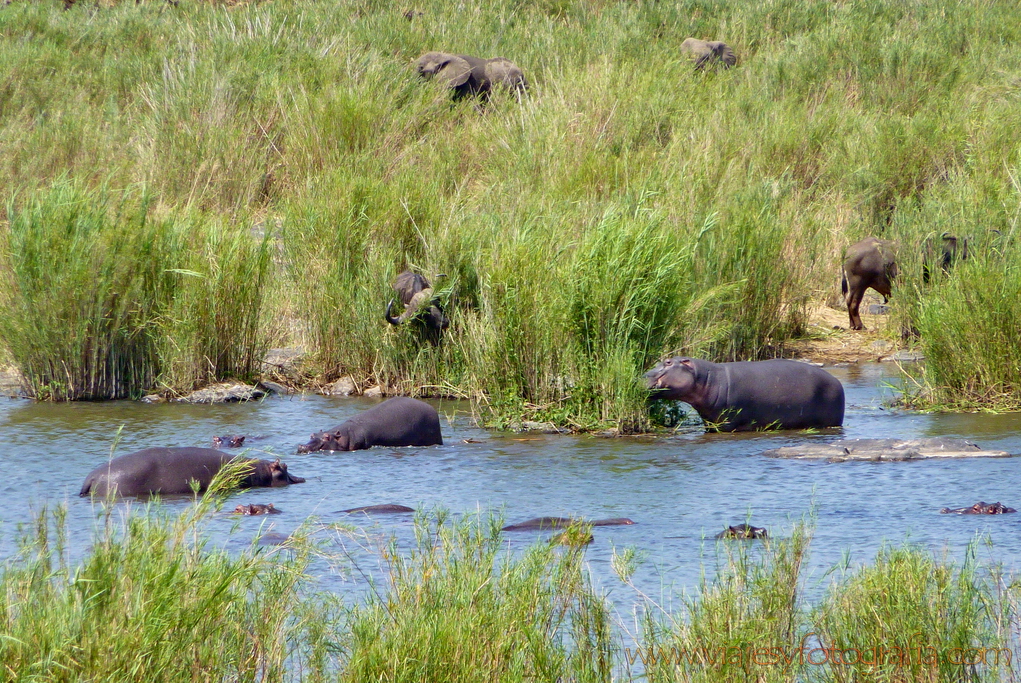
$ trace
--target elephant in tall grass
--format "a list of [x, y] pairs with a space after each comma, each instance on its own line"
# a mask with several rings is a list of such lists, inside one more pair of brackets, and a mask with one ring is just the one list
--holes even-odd
[[705, 41], [689, 37], [682, 42], [681, 51], [695, 59], [695, 69], [703, 69], [707, 66], [729, 68], [736, 64], [736, 57], [732, 49], [725, 43], [721, 41]]
[[875, 290], [887, 300], [891, 293], [892, 283], [898, 272], [896, 261], [897, 246], [895, 242], [873, 237], [869, 237], [847, 248], [843, 262], [841, 288], [846, 301], [851, 330], [864, 330], [859, 310], [865, 291], [870, 288]]
[[458, 55], [441, 52], [426, 52], [417, 61], [417, 71], [424, 78], [435, 77], [446, 83], [451, 90], [455, 100], [469, 95], [487, 97], [495, 86], [501, 86], [522, 93], [527, 87], [527, 81], [521, 69], [508, 59], [501, 57], [487, 59], [464, 55]]
[[433, 290], [428, 280], [420, 274], [404, 271], [398, 275], [393, 286], [404, 308], [403, 312], [397, 317], [392, 314], [395, 300], [391, 299], [387, 306], [385, 316], [387, 322], [396, 326], [409, 322], [414, 322], [428, 339], [434, 343], [438, 342], [440, 335], [449, 325], [449, 320], [445, 315], [438, 299], [433, 296]]

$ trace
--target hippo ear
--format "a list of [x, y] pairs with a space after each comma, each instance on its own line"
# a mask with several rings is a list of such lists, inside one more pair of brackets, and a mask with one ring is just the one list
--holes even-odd
[[679, 363], [690, 369], [694, 371], [695, 367], [692, 359], [686, 357], [678, 359]]

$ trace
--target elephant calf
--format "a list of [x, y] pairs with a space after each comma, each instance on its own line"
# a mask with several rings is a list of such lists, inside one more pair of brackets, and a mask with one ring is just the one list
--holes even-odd
[[695, 69], [703, 69], [707, 66], [720, 66], [724, 68], [730, 68], [736, 64], [736, 57], [732, 49], [725, 43], [721, 41], [705, 41], [693, 38], [686, 38], [681, 45], [681, 51], [695, 59]]
[[866, 290], [872, 288], [882, 295], [885, 303], [891, 293], [892, 282], [897, 275], [896, 255], [897, 245], [892, 241], [869, 237], [849, 247], [846, 251], [843, 265], [841, 286], [848, 310], [851, 330], [864, 330], [859, 311], [862, 299]]
[[464, 55], [457, 55], [440, 52], [426, 52], [417, 61], [417, 72], [424, 78], [436, 77], [445, 82], [452, 92], [455, 100], [469, 95], [487, 97], [495, 86], [503, 86], [522, 93], [527, 87], [527, 82], [521, 69], [508, 59], [501, 57], [487, 59]]
[[923, 251], [923, 282], [927, 284], [930, 280], [930, 267], [937, 267], [944, 275], [948, 275], [951, 268], [957, 260], [965, 261], [968, 257], [968, 238], [959, 238], [945, 232], [940, 236], [938, 244], [933, 238], [925, 239]]

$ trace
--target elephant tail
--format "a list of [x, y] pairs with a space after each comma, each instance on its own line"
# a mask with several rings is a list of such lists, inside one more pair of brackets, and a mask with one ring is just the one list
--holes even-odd
[[846, 272], [842, 270], [841, 277], [841, 287], [842, 295], [846, 298], [848, 291], [848, 285], [846, 276]]

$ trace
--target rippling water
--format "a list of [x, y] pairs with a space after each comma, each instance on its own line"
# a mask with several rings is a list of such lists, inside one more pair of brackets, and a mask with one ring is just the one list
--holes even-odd
[[[438, 401], [446, 446], [295, 455], [295, 449], [313, 431], [336, 425], [375, 402], [300, 395], [241, 405], [149, 405], [133, 402], [56, 404], [0, 399], [0, 428], [5, 476], [0, 481], [0, 558], [15, 552], [18, 527], [43, 506], [67, 503], [73, 555], [87, 549], [98, 507], [77, 495], [86, 474], [109, 457], [118, 428], [124, 425], [116, 455], [151, 446], [210, 446], [214, 434], [246, 434], [252, 455], [278, 454], [308, 483], [277, 489], [258, 489], [236, 493], [229, 504], [270, 501], [285, 513], [268, 518], [219, 516], [209, 527], [210, 540], [239, 546], [255, 537], [264, 523], [285, 534], [312, 514], [325, 521], [355, 521], [384, 536], [392, 532], [409, 537], [411, 515], [347, 516], [341, 509], [380, 503], [402, 503], [416, 508], [441, 506], [455, 513], [487, 509], [502, 510], [509, 523], [543, 515], [633, 518], [635, 526], [597, 528], [587, 555], [595, 577], [620, 604], [631, 593], [613, 579], [609, 564], [612, 546], [636, 546], [646, 558], [634, 581], [644, 591], [658, 597], [663, 587], [696, 589], [703, 561], [713, 570], [713, 543], [703, 538], [747, 519], [777, 535], [814, 509], [815, 531], [808, 566], [809, 592], [820, 590], [826, 571], [840, 562], [846, 550], [852, 563], [870, 562], [883, 541], [910, 541], [957, 555], [977, 533], [987, 534], [994, 544], [980, 556], [1016, 569], [1021, 557], [1021, 514], [997, 516], [940, 515], [940, 507], [963, 507], [981, 500], [1020, 507], [1021, 458], [829, 463], [769, 459], [761, 451], [800, 442], [863, 437], [903, 438], [950, 436], [972, 438], [985, 448], [1021, 454], [1021, 415], [922, 415], [887, 410], [882, 401], [890, 396], [896, 369], [879, 365], [827, 369], [844, 382], [848, 405], [844, 428], [826, 433], [703, 434], [698, 426], [673, 437], [610, 438], [491, 433], [474, 426], [464, 404]], [[340, 591], [359, 591], [357, 581], [324, 571], [324, 584]], [[506, 536], [515, 547], [533, 542], [540, 533], [515, 533]], [[188, 501], [167, 501], [170, 508], [186, 506]]]

